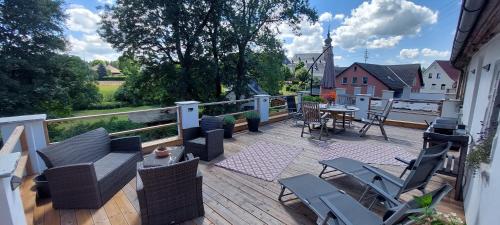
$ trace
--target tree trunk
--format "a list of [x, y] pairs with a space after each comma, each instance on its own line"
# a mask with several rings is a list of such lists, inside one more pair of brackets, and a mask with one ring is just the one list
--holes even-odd
[[235, 90], [234, 90], [236, 97], [237, 100], [239, 100], [241, 95], [243, 94], [243, 84], [246, 70], [245, 59], [246, 44], [244, 45], [239, 45], [238, 48], [239, 52], [238, 53], [237, 74], [237, 76], [235, 84]]

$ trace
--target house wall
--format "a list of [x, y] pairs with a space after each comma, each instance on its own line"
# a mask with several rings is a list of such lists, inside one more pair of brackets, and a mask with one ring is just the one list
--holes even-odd
[[[490, 90], [492, 86], [494, 76], [499, 76], [499, 73], [493, 75], [499, 68], [495, 68], [495, 64], [500, 61], [500, 35], [497, 35], [483, 46], [474, 54], [469, 63], [467, 69], [468, 76], [466, 82], [463, 109], [462, 122], [467, 125], [467, 129], [476, 141], [479, 136], [479, 132], [483, 129], [481, 125], [485, 118], [486, 111], [489, 101], [493, 101], [489, 97]], [[500, 142], [497, 131], [492, 150], [493, 150], [490, 164], [486, 165], [477, 173], [473, 176], [468, 177], [468, 183], [464, 193], [465, 197], [464, 204], [465, 213], [467, 224], [485, 225], [498, 224], [498, 210], [500, 207], [500, 196], [498, 192], [500, 188]], [[491, 69], [487, 71], [481, 68], [486, 64], [491, 64]], [[471, 72], [475, 69], [475, 73]]]
[[[424, 85], [420, 90], [421, 93], [446, 93], [448, 89], [452, 89], [452, 87], [455, 81], [449, 77], [445, 71], [440, 67], [438, 63], [434, 62], [424, 71], [422, 76], [423, 76]], [[446, 89], [442, 90], [441, 89], [441, 85], [444, 84]], [[440, 79], [436, 78], [438, 73], [440, 74]], [[429, 78], [429, 74], [432, 74], [432, 78]], [[436, 84], [433, 89], [432, 84]]]
[[[390, 90], [387, 86], [381, 82], [362, 68], [356, 65], [352, 65], [345, 70], [339, 75], [336, 78], [336, 88], [345, 88], [347, 94], [354, 94], [354, 87], [361, 87], [361, 93], [366, 95], [368, 85], [372, 85], [375, 86], [375, 97], [382, 97], [382, 90]], [[368, 84], [362, 84], [362, 77], [368, 77]], [[358, 78], [357, 84], [352, 84], [352, 80], [353, 76]], [[342, 81], [343, 77], [347, 77], [348, 83], [343, 85]]]

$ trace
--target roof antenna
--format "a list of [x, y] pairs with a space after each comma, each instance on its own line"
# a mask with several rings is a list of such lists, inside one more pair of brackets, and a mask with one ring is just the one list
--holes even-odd
[[367, 63], [367, 61], [369, 57], [368, 56], [368, 52], [367, 48], [365, 48], [364, 55], [364, 63]]

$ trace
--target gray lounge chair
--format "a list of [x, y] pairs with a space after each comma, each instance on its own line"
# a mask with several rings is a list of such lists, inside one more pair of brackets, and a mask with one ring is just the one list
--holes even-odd
[[186, 153], [190, 153], [204, 161], [210, 161], [215, 158], [224, 153], [224, 144], [223, 146], [224, 136], [223, 122], [222, 118], [211, 116], [203, 116], [200, 121], [200, 127], [187, 128], [182, 130], [183, 134], [183, 140], [185, 148]]
[[384, 109], [382, 112], [368, 111], [368, 113], [367, 118], [362, 118], [361, 122], [365, 124], [364, 125], [360, 130], [359, 132], [360, 136], [365, 136], [367, 132], [372, 125], [378, 125], [380, 129], [382, 134], [387, 141], [389, 139], [388, 138], [384, 128], [384, 124], [392, 108], [392, 106], [394, 101], [391, 97], [391, 99], [389, 99], [384, 107]]
[[[373, 190], [378, 193], [383, 192], [389, 194], [393, 199], [397, 200], [401, 194], [412, 190], [417, 189], [425, 194], [425, 188], [430, 180], [443, 165], [447, 153], [451, 146], [451, 142], [448, 142], [430, 147], [421, 151], [418, 157], [410, 162], [397, 158], [397, 160], [407, 163], [407, 166], [399, 177], [380, 169], [371, 166], [362, 162], [347, 158], [338, 158], [330, 160], [325, 160], [318, 162], [324, 167], [319, 176], [320, 178], [325, 174], [338, 171], [353, 177], [366, 186], [365, 190], [360, 200], [371, 190]], [[411, 172], [403, 179], [407, 171]], [[327, 168], [334, 168], [330, 171], [326, 171]], [[392, 206], [389, 200], [388, 207]]]
[[[394, 207], [388, 210], [383, 217], [371, 211], [353, 198], [337, 188], [333, 185], [321, 179], [310, 174], [304, 174], [298, 176], [282, 179], [278, 181], [282, 186], [282, 190], [279, 196], [279, 200], [283, 202], [283, 196], [291, 195], [293, 194], [298, 198], [318, 216], [317, 224], [356, 225], [389, 225], [408, 222], [410, 216], [419, 216], [424, 210], [414, 201], [404, 203], [394, 200], [390, 195], [382, 194], [387, 197], [387, 201], [391, 201]], [[451, 189], [450, 185], [447, 184], [429, 193], [432, 197], [432, 203], [429, 208], [434, 208]], [[283, 194], [287, 188], [291, 192], [287, 194]]]
[[289, 119], [293, 119], [292, 120], [296, 125], [298, 121], [302, 120], [302, 110], [297, 107], [295, 96], [287, 96], [284, 98], [286, 98], [288, 114]]

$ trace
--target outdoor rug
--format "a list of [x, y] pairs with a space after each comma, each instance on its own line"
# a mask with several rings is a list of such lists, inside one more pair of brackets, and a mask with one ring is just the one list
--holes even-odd
[[258, 178], [268, 181], [274, 181], [282, 172], [296, 157], [303, 149], [301, 148], [291, 146], [272, 143], [259, 141], [243, 149], [238, 153], [216, 164], [216, 166], [222, 167], [234, 171]]
[[320, 152], [321, 160], [327, 160], [342, 157], [348, 158], [371, 164], [376, 164], [393, 165], [404, 166], [404, 164], [394, 159], [395, 157], [399, 157], [406, 160], [410, 160], [415, 158], [416, 156], [407, 151], [403, 150], [403, 148], [392, 143], [385, 143], [374, 141], [365, 141], [362, 143], [351, 143], [339, 142], [333, 143], [324, 147]]

